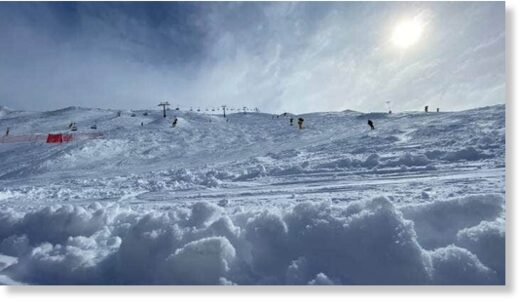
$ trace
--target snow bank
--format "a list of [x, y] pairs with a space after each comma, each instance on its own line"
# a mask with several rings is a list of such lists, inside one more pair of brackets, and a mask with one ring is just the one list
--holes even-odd
[[12, 112], [13, 111], [9, 108], [4, 106], [0, 106], [0, 118], [5, 116]]
[[444, 160], [451, 161], [459, 161], [463, 160], [468, 161], [476, 161], [493, 157], [492, 155], [488, 154], [476, 149], [473, 147], [467, 147], [459, 150], [447, 152], [443, 157]]
[[431, 160], [442, 160], [450, 162], [465, 161], [477, 161], [487, 159], [495, 157], [494, 156], [482, 150], [471, 147], [466, 147], [456, 150], [448, 151], [435, 149], [425, 152], [426, 157]]
[[364, 160], [355, 158], [345, 157], [339, 160], [337, 160], [320, 164], [316, 167], [321, 168], [365, 168], [370, 169], [375, 167], [379, 165], [380, 161], [380, 156], [376, 152], [367, 156]]
[[174, 278], [164, 280], [168, 283], [185, 284], [217, 284], [229, 269], [228, 264], [233, 262], [235, 258], [235, 249], [225, 237], [208, 237], [188, 243], [166, 259], [166, 270], [171, 273], [166, 275]]
[[402, 154], [396, 159], [392, 160], [388, 160], [380, 164], [381, 167], [394, 167], [405, 166], [409, 167], [420, 166], [426, 166], [430, 164], [431, 164], [431, 162], [425, 155], [421, 154], [412, 154], [408, 152], [406, 152]]
[[505, 271], [505, 221], [501, 216], [494, 221], [483, 221], [478, 225], [460, 230], [457, 234], [457, 239], [456, 244], [467, 249], [476, 255], [484, 265], [496, 271], [501, 283], [504, 283]]
[[[503, 281], [503, 264], [492, 259], [495, 252], [484, 245], [493, 242], [500, 244], [502, 226], [499, 221], [489, 224], [475, 220], [491, 218], [502, 207], [497, 196], [476, 196], [463, 199], [448, 201], [437, 207], [429, 204], [405, 209], [405, 217], [386, 197], [356, 201], [343, 206], [333, 205], [329, 202], [305, 202], [289, 208], [273, 208], [269, 210], [246, 210], [239, 208], [227, 212], [219, 206], [205, 202], [194, 203], [190, 208], [177, 207], [167, 211], [161, 210], [136, 211], [114, 205], [64, 206], [34, 210], [24, 215], [9, 210], [0, 212], [0, 253], [18, 258], [18, 262], [0, 273], [17, 281], [41, 284], [320, 284], [493, 284]], [[436, 237], [425, 233], [426, 228], [417, 223], [431, 215], [438, 218], [453, 212], [455, 218], [463, 217], [463, 211], [471, 211], [470, 205], [476, 209], [471, 217], [464, 217], [465, 222], [447, 229], [453, 241], [434, 250], [425, 250], [421, 245], [421, 235], [428, 242], [440, 243]], [[403, 217], [416, 218], [415, 223]], [[447, 218], [442, 223], [449, 225]]]
[[376, 153], [369, 154], [365, 159], [360, 159], [347, 157], [337, 160], [320, 164], [316, 167], [321, 168], [331, 168], [335, 169], [350, 168], [360, 168], [373, 169], [401, 167], [403, 166], [408, 167], [427, 166], [431, 169], [432, 161], [428, 157], [423, 154], [413, 154], [408, 152], [404, 152], [395, 158], [383, 158]]
[[433, 284], [450, 285], [476, 285], [493, 284], [498, 283], [496, 273], [482, 264], [476, 256], [467, 250], [453, 245], [435, 250], [430, 253], [433, 267], [435, 273], [433, 277]]
[[412, 220], [415, 225], [415, 230], [418, 235], [418, 239], [421, 245], [426, 248], [431, 249], [445, 246], [456, 241], [458, 232], [462, 229], [478, 225], [482, 221], [490, 221], [494, 220], [502, 214], [504, 210], [504, 200], [503, 196], [495, 194], [488, 194], [486, 195], [476, 195], [442, 201], [433, 202], [403, 206], [399, 209], [403, 212], [405, 218]]
[[[318, 273], [323, 273], [330, 278], [337, 279], [340, 283], [357, 284], [417, 284], [428, 283], [429, 273], [428, 259], [417, 242], [411, 223], [404, 220], [388, 199], [384, 198], [377, 198], [366, 202], [355, 202], [346, 207], [334, 207], [327, 203], [316, 204], [306, 203], [295, 206], [292, 211], [286, 214], [283, 221], [287, 226], [287, 232], [282, 231], [280, 235], [285, 239], [286, 246], [278, 249], [275, 255], [283, 255], [286, 250], [285, 258], [289, 260], [301, 259], [303, 264], [298, 266], [298, 270], [304, 283], [310, 282]], [[272, 271], [280, 269], [270, 262], [266, 261], [259, 264], [264, 268], [272, 266]], [[253, 246], [264, 246], [261, 241], [256, 245], [257, 240], [252, 240]], [[253, 271], [257, 267], [253, 264]]]

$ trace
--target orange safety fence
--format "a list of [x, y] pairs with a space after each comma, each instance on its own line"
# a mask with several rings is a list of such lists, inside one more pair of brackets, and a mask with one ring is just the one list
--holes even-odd
[[82, 140], [95, 139], [103, 137], [103, 133], [76, 133], [72, 134], [66, 133], [63, 134], [60, 133], [56, 134], [44, 134], [22, 135], [16, 135], [0, 136], [0, 143], [13, 143], [36, 142], [48, 142], [49, 137], [52, 136], [59, 135], [61, 139], [58, 141], [52, 141], [55, 142], [68, 142], [78, 140]]

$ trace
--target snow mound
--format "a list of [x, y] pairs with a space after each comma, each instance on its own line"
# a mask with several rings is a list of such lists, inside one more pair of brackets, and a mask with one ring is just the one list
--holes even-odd
[[504, 283], [505, 271], [505, 246], [505, 221], [501, 216], [494, 221], [483, 221], [478, 225], [460, 230], [457, 234], [457, 239], [456, 244], [474, 253], [484, 265], [496, 271], [501, 283]]
[[451, 245], [447, 247], [436, 249], [430, 253], [433, 267], [435, 273], [433, 279], [433, 284], [448, 285], [480, 285], [497, 283], [496, 273], [482, 264], [476, 256], [467, 250], [456, 246]]
[[0, 106], [0, 118], [5, 116], [12, 112], [12, 110], [7, 107], [3, 106]]
[[433, 202], [404, 206], [399, 209], [404, 213], [404, 217], [413, 221], [415, 225], [415, 230], [418, 235], [418, 239], [421, 245], [426, 248], [431, 249], [445, 246], [456, 241], [457, 235], [460, 230], [477, 225], [483, 221], [490, 221], [494, 220], [502, 214], [504, 210], [504, 200], [503, 196], [496, 194], [488, 194], [486, 195], [476, 195], [442, 201]]
[[478, 150], [473, 147], [467, 147], [459, 150], [447, 152], [443, 157], [443, 159], [450, 161], [459, 161], [463, 160], [468, 161], [477, 161], [482, 159], [491, 158], [492, 156], [488, 154]]
[[[431, 241], [436, 237], [424, 233], [426, 228], [420, 226], [418, 236], [413, 226], [419, 224], [406, 219], [387, 198], [381, 197], [370, 200], [362, 200], [339, 206], [327, 202], [305, 202], [286, 209], [276, 208], [269, 210], [241, 210], [229, 213], [216, 205], [205, 202], [194, 203], [190, 208], [179, 207], [167, 210], [138, 211], [116, 205], [65, 206], [35, 210], [22, 215], [14, 211], [1, 211], [0, 253], [17, 258], [18, 262], [1, 272], [16, 281], [41, 284], [323, 284], [496, 284], [503, 280], [500, 263], [488, 258], [492, 253], [483, 244], [500, 239], [501, 224], [476, 223], [476, 227], [463, 229], [472, 224], [469, 220], [451, 229], [458, 229], [453, 242], [432, 251], [425, 250], [420, 243], [422, 235]], [[425, 219], [425, 212], [443, 214], [454, 211], [458, 216], [471, 205], [479, 209], [481, 219], [492, 217], [500, 200], [491, 196], [476, 196], [468, 199], [444, 202], [440, 210], [428, 205], [404, 211], [415, 218]], [[50, 221], [56, 221], [57, 227], [53, 227]]]

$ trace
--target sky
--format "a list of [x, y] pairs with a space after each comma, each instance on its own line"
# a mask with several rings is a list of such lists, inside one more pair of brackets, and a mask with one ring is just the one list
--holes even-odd
[[[128, 2], [102, 3], [50, 2], [26, 3], [0, 2], [0, 105], [19, 110], [52, 110], [70, 106], [123, 109], [156, 109], [159, 102], [166, 101], [183, 109], [211, 108], [225, 104], [229, 107], [257, 107], [263, 112], [304, 112], [354, 110], [368, 112], [421, 110], [426, 105], [446, 111], [466, 109], [506, 103], [505, 38], [505, 2]], [[413, 45], [402, 47], [396, 43], [396, 27], [413, 22], [421, 32]], [[405, 41], [417, 32], [404, 30]]]

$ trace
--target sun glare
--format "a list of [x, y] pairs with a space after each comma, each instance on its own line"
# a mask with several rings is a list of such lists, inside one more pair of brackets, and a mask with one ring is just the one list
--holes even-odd
[[392, 40], [394, 44], [398, 47], [405, 49], [417, 43], [421, 37], [423, 30], [423, 26], [416, 17], [414, 19], [402, 21], [395, 26], [392, 36]]

